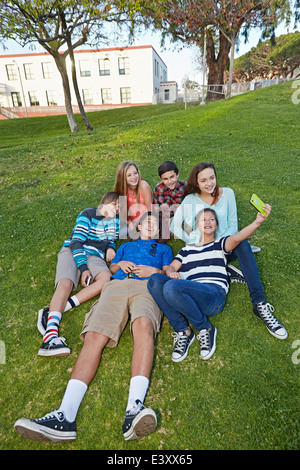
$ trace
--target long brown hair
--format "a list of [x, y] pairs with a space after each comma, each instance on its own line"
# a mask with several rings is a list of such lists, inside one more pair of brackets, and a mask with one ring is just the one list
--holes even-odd
[[212, 194], [213, 198], [213, 204], [216, 202], [219, 196], [219, 187], [218, 185], [216, 171], [213, 163], [207, 162], [201, 162], [197, 164], [196, 164], [192, 170], [188, 178], [186, 187], [184, 193], [184, 197], [190, 194], [192, 194], [196, 193], [201, 194], [201, 191], [198, 185], [198, 174], [205, 169], [209, 168], [213, 169], [214, 172], [216, 177], [216, 186], [214, 191]]
[[139, 179], [138, 184], [136, 189], [137, 197], [137, 202], [139, 202], [139, 193], [141, 177], [140, 172], [136, 164], [132, 161], [125, 161], [121, 163], [120, 163], [117, 169], [116, 174], [114, 190], [113, 191], [118, 193], [121, 195], [126, 196], [128, 187], [126, 177], [127, 171], [130, 166], [134, 166], [138, 173], [139, 177]]

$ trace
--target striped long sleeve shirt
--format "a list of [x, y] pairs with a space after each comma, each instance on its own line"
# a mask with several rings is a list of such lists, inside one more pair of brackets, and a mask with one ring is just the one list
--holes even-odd
[[225, 249], [225, 242], [227, 237], [223, 237], [218, 240], [204, 245], [197, 245], [195, 244], [187, 245], [181, 249], [174, 259], [182, 263], [179, 272], [182, 279], [199, 282], [216, 284], [221, 286], [227, 294], [229, 287], [229, 283], [228, 274], [226, 268], [228, 252]]
[[115, 243], [119, 235], [119, 218], [118, 214], [115, 218], [107, 218], [97, 213], [97, 208], [89, 208], [84, 210], [78, 215], [75, 226], [70, 237], [63, 244], [64, 247], [70, 247], [74, 257], [77, 266], [81, 273], [88, 269], [87, 264], [87, 255], [99, 256], [104, 260], [107, 249], [111, 247], [111, 248], [115, 249]]

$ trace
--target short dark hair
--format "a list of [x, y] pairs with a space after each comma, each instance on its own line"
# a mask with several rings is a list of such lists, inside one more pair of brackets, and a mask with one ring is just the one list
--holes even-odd
[[171, 161], [165, 161], [159, 165], [158, 169], [158, 173], [161, 178], [161, 175], [169, 171], [173, 171], [172, 170], [178, 175], [179, 171], [175, 163]]
[[119, 199], [120, 195], [116, 192], [110, 191], [112, 192], [109, 192], [105, 193], [101, 199], [100, 204], [99, 202], [99, 207], [105, 204], [109, 204], [112, 202], [117, 202]]

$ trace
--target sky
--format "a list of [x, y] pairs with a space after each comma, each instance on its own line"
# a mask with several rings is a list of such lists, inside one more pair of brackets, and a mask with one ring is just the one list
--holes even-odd
[[[195, 61], [196, 48], [192, 46], [188, 47], [186, 46], [182, 47], [182, 43], [179, 43], [180, 46], [176, 48], [174, 44], [167, 41], [164, 49], [161, 45], [160, 33], [145, 32], [137, 36], [133, 45], [152, 45], [153, 47], [168, 67], [168, 81], [177, 81], [179, 88], [181, 88], [184, 77], [188, 76], [190, 80], [194, 80], [202, 84], [202, 74], [197, 69], [197, 65]], [[255, 29], [251, 29], [249, 36], [248, 41], [245, 45], [243, 39], [241, 39], [238, 51], [235, 51], [235, 58], [243, 55], [258, 44], [261, 34], [261, 30]], [[4, 50], [0, 44], [0, 54], [15, 54], [33, 52], [29, 47], [23, 48], [13, 40], [6, 43], [8, 50]], [[276, 36], [290, 32], [295, 32], [292, 24], [289, 31], [284, 23], [276, 31]], [[120, 45], [124, 46], [126, 39], [121, 38], [119, 42], [115, 40], [109, 44], [112, 48]], [[38, 44], [36, 44], [35, 52], [44, 52], [43, 48]], [[99, 47], [109, 47], [105, 44]]]

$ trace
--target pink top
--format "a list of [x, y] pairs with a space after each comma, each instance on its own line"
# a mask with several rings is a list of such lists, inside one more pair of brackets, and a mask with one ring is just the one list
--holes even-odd
[[[139, 203], [137, 203], [137, 194], [133, 195], [129, 193], [129, 190], [127, 190], [127, 200], [128, 220], [130, 221], [134, 221], [132, 220], [139, 219], [146, 211], [147, 213], [147, 207], [145, 206], [145, 202], [142, 194], [140, 190], [139, 195]], [[140, 183], [143, 181], [141, 179]]]

